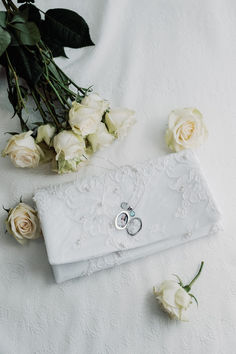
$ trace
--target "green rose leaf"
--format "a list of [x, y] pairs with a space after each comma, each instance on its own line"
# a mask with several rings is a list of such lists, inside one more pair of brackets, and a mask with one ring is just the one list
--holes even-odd
[[21, 46], [15, 47], [10, 46], [8, 52], [11, 62], [19, 76], [26, 80], [27, 84], [31, 87], [35, 86], [38, 82], [43, 72], [43, 68], [38, 62], [35, 58], [34, 56]]
[[[13, 30], [14, 28], [14, 33], [16, 37], [20, 44], [25, 45], [36, 45], [40, 40], [40, 33], [38, 28], [35, 23], [31, 22], [27, 22], [25, 23], [14, 23], [12, 26]], [[11, 45], [16, 45], [15, 42]]]
[[4, 28], [6, 28], [6, 23], [7, 13], [4, 11], [0, 11], [0, 26]]
[[9, 23], [11, 24], [20, 23], [25, 23], [27, 20], [27, 14], [20, 13], [16, 13], [13, 17]]
[[40, 28], [43, 39], [52, 51], [54, 56], [64, 55], [64, 51], [63, 47], [80, 48], [92, 45], [94, 45], [91, 39], [89, 32], [89, 28], [85, 20], [79, 15], [73, 11], [65, 9], [56, 9], [48, 10], [45, 15], [45, 21], [41, 21], [41, 26]]
[[28, 21], [31, 21], [37, 23], [41, 20], [41, 17], [39, 9], [35, 6], [31, 4], [23, 4], [25, 5], [21, 5], [19, 8], [20, 13], [28, 19]]
[[53, 55], [53, 57], [59, 57], [59, 56], [63, 57], [68, 58], [65, 52], [64, 47], [63, 47], [59, 44], [55, 42], [51, 42], [50, 47], [52, 48], [50, 48]]
[[0, 57], [3, 54], [9, 45], [11, 41], [11, 37], [9, 33], [3, 29], [1, 27], [0, 30]]
[[50, 50], [53, 56], [53, 57], [57, 57], [61, 56], [63, 57], [67, 57], [65, 53], [64, 47], [63, 47], [58, 39], [54, 34], [52, 36], [51, 34], [45, 22], [46, 21], [40, 21], [39, 26], [41, 36], [44, 42]]

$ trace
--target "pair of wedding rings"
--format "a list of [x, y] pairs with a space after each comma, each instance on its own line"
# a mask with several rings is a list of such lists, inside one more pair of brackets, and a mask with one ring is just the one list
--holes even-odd
[[135, 212], [132, 207], [129, 206], [127, 202], [122, 202], [120, 206], [123, 210], [119, 213], [118, 214], [115, 219], [115, 227], [119, 230], [121, 230], [126, 229], [127, 233], [131, 236], [135, 236], [142, 228], [142, 221], [139, 217], [135, 217]]

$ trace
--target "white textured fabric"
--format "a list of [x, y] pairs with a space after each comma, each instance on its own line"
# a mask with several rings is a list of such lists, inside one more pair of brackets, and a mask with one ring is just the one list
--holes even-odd
[[[112, 102], [113, 106], [126, 106], [137, 111], [137, 122], [125, 140], [116, 143], [99, 154], [110, 159], [118, 165], [131, 164], [162, 156], [170, 153], [164, 142], [164, 132], [167, 126], [167, 116], [172, 109], [195, 105], [202, 113], [209, 131], [209, 139], [196, 153], [215, 197], [222, 210], [225, 231], [220, 234], [199, 239], [154, 255], [81, 278], [68, 281], [58, 285], [54, 281], [43, 240], [30, 242], [28, 246], [22, 247], [4, 231], [5, 210], [1, 210], [0, 257], [0, 354], [196, 354], [202, 353], [217, 354], [235, 354], [236, 342], [236, 236], [236, 176], [236, 107], [235, 103], [236, 91], [236, 0], [230, 0], [76, 0], [39, 0], [35, 3], [42, 8], [67, 7], [80, 13], [90, 25], [92, 38], [96, 46], [79, 50], [65, 49], [70, 59], [61, 59], [57, 61], [75, 81], [86, 87], [94, 83], [94, 90]], [[75, 180], [75, 174], [61, 176], [53, 175], [48, 165], [35, 170], [16, 169], [7, 158], [0, 158], [0, 204], [7, 208], [17, 204], [22, 195], [24, 201], [31, 203], [34, 191], [39, 188]], [[195, 274], [202, 259], [206, 261], [201, 276], [191, 290], [200, 303], [198, 309], [193, 303], [189, 323], [173, 323], [160, 309], [152, 294], [152, 287], [177, 274], [187, 283]], [[0, 149], [5, 147], [7, 136], [5, 132], [19, 130], [17, 118], [10, 119], [13, 113], [7, 97], [5, 75], [0, 68]], [[101, 168], [87, 167], [78, 172], [79, 177], [102, 173]], [[105, 167], [105, 163], [95, 158], [91, 163]]]
[[[86, 178], [78, 178], [75, 182], [54, 186], [38, 191], [34, 198], [37, 206], [48, 253], [49, 261], [53, 268], [57, 283], [78, 276], [89, 275], [94, 272], [130, 261], [180, 244], [190, 240], [216, 233], [219, 228], [220, 214], [203, 177], [196, 159], [191, 151], [183, 151], [162, 158], [150, 160], [144, 163], [130, 166], [124, 166], [110, 171], [103, 175]], [[123, 210], [119, 208], [122, 202], [126, 202], [135, 208], [135, 213], [142, 219], [142, 228], [137, 234], [132, 236], [127, 233], [126, 229], [118, 230], [115, 225], [115, 217]]]

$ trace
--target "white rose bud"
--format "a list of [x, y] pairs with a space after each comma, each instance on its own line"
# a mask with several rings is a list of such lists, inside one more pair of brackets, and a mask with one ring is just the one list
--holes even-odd
[[197, 279], [201, 273], [204, 263], [202, 261], [199, 270], [197, 274], [189, 284], [184, 286], [180, 278], [176, 275], [178, 282], [175, 280], [167, 280], [161, 283], [157, 291], [155, 287], [153, 287], [153, 291], [156, 298], [159, 302], [164, 311], [165, 311], [169, 314], [170, 318], [185, 321], [189, 320], [188, 319], [187, 313], [193, 298], [196, 302], [198, 304], [197, 300], [194, 295], [190, 293], [191, 288], [193, 284]]
[[2, 156], [9, 155], [13, 163], [16, 167], [27, 168], [33, 168], [37, 167], [40, 161], [44, 154], [41, 148], [36, 144], [34, 138], [30, 135], [34, 132], [29, 131], [28, 132], [15, 135], [10, 138], [6, 147], [2, 152]]
[[56, 128], [50, 124], [46, 124], [38, 127], [37, 132], [37, 136], [36, 141], [37, 143], [41, 143], [43, 140], [49, 147], [52, 138], [54, 135], [56, 131]]
[[123, 108], [125, 109], [113, 109], [106, 113], [105, 118], [105, 122], [108, 128], [109, 133], [113, 134], [116, 138], [121, 138], [126, 136], [130, 128], [136, 121], [135, 117], [135, 112], [132, 110], [127, 109]]
[[191, 297], [176, 281], [172, 280], [167, 280], [162, 283], [157, 292], [154, 288], [154, 293], [156, 297], [159, 301], [165, 311], [168, 313], [171, 318], [179, 320], [187, 320], [186, 313], [185, 313], [191, 303]]
[[167, 144], [170, 149], [177, 152], [183, 149], [192, 148], [196, 147], [204, 142], [208, 134], [207, 129], [203, 121], [202, 114], [195, 108], [185, 108], [183, 109], [178, 109], [171, 112], [169, 116], [169, 120], [168, 127], [165, 138]]
[[102, 113], [100, 109], [95, 108], [83, 105], [78, 103], [74, 101], [72, 104], [72, 107], [69, 112], [69, 123], [72, 129], [76, 134], [80, 134], [84, 137], [90, 134], [92, 134], [96, 131], [98, 126], [102, 119]]
[[86, 96], [82, 99], [81, 104], [96, 109], [100, 110], [101, 114], [103, 114], [109, 107], [109, 103], [108, 101], [103, 99], [96, 93], [92, 93], [87, 96]]
[[109, 133], [104, 123], [101, 122], [98, 127], [98, 128], [94, 134], [88, 135], [88, 137], [87, 138], [90, 143], [92, 147], [93, 152], [96, 152], [98, 149], [109, 146], [112, 142], [114, 140], [114, 136]]
[[85, 153], [85, 142], [81, 135], [77, 135], [71, 131], [66, 130], [61, 132], [54, 137], [53, 144], [55, 150], [57, 154], [56, 159], [58, 163], [58, 173], [66, 173], [72, 171], [76, 171], [79, 163], [84, 160], [83, 156]]
[[19, 203], [14, 209], [10, 209], [6, 222], [7, 231], [14, 236], [14, 237], [21, 245], [25, 244], [29, 240], [33, 240], [38, 238], [42, 235], [37, 214], [37, 213], [33, 208], [28, 205], [24, 203]]

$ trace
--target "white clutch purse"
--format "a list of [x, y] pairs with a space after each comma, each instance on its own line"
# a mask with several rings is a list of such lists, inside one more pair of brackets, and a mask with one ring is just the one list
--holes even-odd
[[124, 166], [110, 171], [103, 175], [86, 178], [78, 178], [75, 182], [53, 186], [37, 191], [34, 197], [37, 207], [46, 244], [49, 262], [52, 266], [56, 281], [61, 282], [72, 278], [86, 275], [166, 249], [194, 239], [216, 233], [219, 228], [220, 214], [203, 175], [200, 170], [199, 163], [191, 151], [186, 150], [181, 152], [130, 166]]

